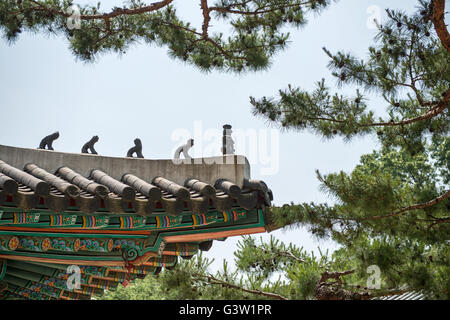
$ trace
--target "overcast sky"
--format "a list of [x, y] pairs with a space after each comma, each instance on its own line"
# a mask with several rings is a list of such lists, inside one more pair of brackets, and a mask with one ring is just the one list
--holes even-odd
[[[221, 130], [223, 123], [231, 124], [236, 132], [244, 130], [258, 135], [257, 144], [235, 142], [238, 153], [248, 157], [252, 165], [252, 178], [264, 180], [273, 191], [275, 204], [280, 205], [291, 202], [333, 202], [326, 195], [319, 192], [315, 169], [328, 173], [341, 170], [350, 171], [358, 162], [360, 157], [378, 147], [375, 137], [365, 137], [348, 143], [339, 138], [327, 142], [306, 132], [274, 132], [269, 130], [265, 121], [252, 115], [248, 96], [260, 97], [273, 95], [290, 84], [310, 90], [316, 81], [325, 78], [332, 87], [336, 82], [330, 75], [326, 67], [328, 60], [321, 48], [325, 46], [333, 52], [342, 49], [364, 58], [376, 32], [367, 26], [367, 21], [380, 9], [385, 20], [384, 8], [400, 8], [410, 13], [416, 4], [414, 0], [340, 0], [318, 17], [309, 17], [309, 23], [301, 30], [291, 29], [291, 43], [287, 50], [277, 55], [271, 68], [264, 72], [240, 75], [220, 73], [202, 73], [193, 67], [167, 57], [167, 49], [143, 44], [135, 46], [121, 57], [111, 53], [100, 57], [96, 63], [86, 64], [76, 60], [69, 50], [66, 39], [24, 33], [12, 46], [0, 40], [0, 144], [21, 147], [36, 148], [43, 137], [58, 130], [61, 136], [54, 144], [55, 150], [67, 152], [79, 152], [82, 145], [94, 135], [99, 135], [100, 139], [95, 148], [100, 154], [110, 156], [124, 156], [137, 136], [142, 140], [144, 157], [155, 159], [169, 159], [181, 141], [177, 134], [187, 133], [198, 138], [191, 153], [211, 155], [215, 147], [206, 139], [210, 130]], [[335, 248], [332, 242], [318, 242], [303, 229], [288, 231], [278, 231], [271, 233], [284, 241], [290, 241], [309, 250]], [[198, 1], [176, 0], [174, 3], [180, 15], [200, 26], [202, 17]], [[232, 261], [238, 238], [230, 238], [224, 242], [216, 242], [207, 257]], [[383, 108], [382, 100], [373, 99], [373, 107], [379, 110]], [[265, 151], [264, 135], [273, 140]], [[122, 1], [106, 1], [112, 5], [120, 5]], [[96, 1], [78, 1], [73, 3], [96, 3]], [[220, 142], [215, 153], [220, 155]], [[354, 92], [343, 89], [341, 93]]]

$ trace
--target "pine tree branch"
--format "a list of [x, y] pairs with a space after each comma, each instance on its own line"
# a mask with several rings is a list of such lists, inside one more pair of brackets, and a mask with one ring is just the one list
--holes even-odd
[[450, 197], [450, 190], [447, 190], [446, 192], [438, 197], [431, 200], [425, 203], [417, 204], [406, 207], [403, 208], [390, 214], [381, 216], [376, 216], [368, 217], [360, 219], [356, 219], [354, 220], [360, 221], [373, 220], [386, 218], [390, 217], [397, 216], [405, 212], [415, 210], [422, 209], [433, 206], [434, 205]]
[[[321, 300], [368, 300], [373, 298], [404, 294], [413, 290], [391, 290], [385, 291], [385, 290], [376, 293], [364, 291], [357, 291], [349, 290], [345, 289], [340, 277], [351, 274], [355, 273], [355, 270], [348, 270], [350, 271], [338, 272], [327, 272], [322, 273], [321, 278], [315, 288], [316, 299]], [[326, 282], [330, 279], [336, 279], [336, 282]], [[357, 285], [356, 288], [360, 288]]]
[[203, 36], [204, 38], [208, 38], [208, 33], [209, 23], [211, 19], [210, 14], [211, 9], [208, 6], [207, 0], [201, 0], [201, 6], [204, 19], [203, 22], [202, 28], [203, 32]]
[[[116, 8], [112, 11], [108, 13], [99, 14], [91, 15], [81, 15], [78, 17], [82, 20], [108, 20], [115, 17], [122, 15], [138, 15], [149, 12], [156, 11], [170, 4], [174, 0], [163, 0], [165, 1], [156, 2], [149, 5], [138, 8], [128, 9], [130, 8]], [[43, 10], [47, 11], [53, 14], [65, 17], [69, 17], [72, 15], [62, 11], [57, 10], [48, 7], [42, 3], [38, 1], [32, 0], [28, 0], [31, 2], [39, 6], [39, 8], [33, 8], [37, 11]]]
[[445, 93], [443, 100], [442, 100], [433, 108], [424, 114], [420, 116], [404, 120], [397, 122], [385, 122], [373, 123], [366, 125], [362, 125], [362, 127], [367, 126], [400, 126], [432, 118], [438, 115], [448, 108], [448, 106], [450, 98], [450, 87]]
[[277, 251], [279, 252], [274, 252], [269, 258], [263, 259], [261, 260], [265, 263], [267, 262], [271, 263], [278, 257], [284, 257], [292, 259], [298, 262], [299, 263], [305, 263], [306, 261], [294, 255], [292, 252], [288, 251]]
[[[450, 87], [445, 93], [444, 97], [435, 107], [431, 109], [427, 112], [419, 116], [412, 118], [396, 122], [393, 121], [389, 122], [377, 122], [366, 124], [360, 124], [359, 127], [367, 127], [390, 126], [401, 126], [416, 122], [421, 121], [432, 118], [440, 114], [448, 108], [448, 104], [450, 99]], [[348, 121], [344, 120], [339, 120], [327, 118], [320, 117], [318, 118], [314, 118], [314, 120], [320, 120], [333, 122], [340, 123], [344, 123]]]
[[[317, 283], [315, 287], [315, 296], [317, 300], [367, 300], [370, 295], [366, 292], [362, 293], [349, 290], [345, 289], [341, 280], [340, 277], [351, 274], [355, 272], [355, 270], [350, 270], [342, 272], [330, 272], [326, 271], [321, 274], [321, 279]], [[336, 282], [328, 282], [329, 279], [336, 279]]]
[[450, 218], [440, 218], [436, 219], [434, 223], [431, 224], [428, 228], [430, 229], [436, 225], [443, 223], [450, 223]]
[[[305, 2], [294, 4], [289, 5], [283, 4], [276, 6], [271, 7], [271, 6], [260, 7], [253, 11], [249, 11], [235, 10], [229, 8], [232, 6], [226, 7], [210, 7], [210, 10], [225, 13], [227, 13], [245, 15], [258, 15], [262, 14], [275, 12], [283, 9], [296, 8], [309, 4], [314, 1], [305, 1]], [[251, 1], [246, 1], [249, 2]]]
[[280, 300], [288, 300], [287, 298], [278, 294], [263, 291], [255, 289], [256, 290], [248, 289], [244, 288], [237, 285], [233, 284], [227, 282], [216, 278], [210, 275], [203, 275], [196, 273], [192, 274], [197, 277], [207, 279], [209, 284], [214, 285], [221, 285], [228, 288], [233, 289], [239, 290], [243, 292], [254, 294], [261, 296], [269, 297], [270, 298]]
[[277, 255], [283, 256], [294, 259], [295, 260], [300, 263], [304, 263], [306, 262], [305, 260], [300, 258], [296, 256], [290, 251], [281, 251], [276, 253], [279, 254]]
[[347, 270], [349, 271], [339, 272], [330, 272], [326, 271], [321, 274], [321, 277], [320, 282], [325, 282], [329, 279], [335, 279], [340, 283], [342, 283], [340, 277], [347, 275], [352, 274], [356, 271], [354, 270]]
[[450, 52], [450, 35], [447, 29], [444, 18], [445, 16], [445, 0], [433, 0], [431, 3], [432, 10], [431, 19], [435, 27], [435, 29], [444, 47]]
[[[419, 116], [395, 122], [396, 121], [382, 122], [360, 123], [355, 123], [354, 125], [359, 128], [378, 127], [387, 127], [402, 126], [413, 123], [429, 119], [437, 116], [444, 112], [448, 107], [450, 100], [450, 86], [443, 96], [442, 100], [438, 102], [426, 102], [422, 101], [421, 104], [424, 106], [428, 106], [435, 105], [425, 113]], [[316, 116], [303, 116], [304, 119], [310, 121], [324, 121], [339, 124], [344, 124], [350, 122], [345, 119], [342, 120], [336, 119], [330, 115], [323, 113], [330, 117]], [[293, 111], [285, 111], [283, 110], [279, 112], [289, 115]], [[406, 85], [416, 91], [412, 85]], [[420, 101], [419, 97], [418, 95], [418, 100]], [[420, 93], [416, 92], [417, 95]]]

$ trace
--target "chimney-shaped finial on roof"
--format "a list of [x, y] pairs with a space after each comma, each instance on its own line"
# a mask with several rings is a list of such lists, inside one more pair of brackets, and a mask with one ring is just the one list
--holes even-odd
[[83, 145], [81, 152], [84, 153], [89, 153], [89, 150], [91, 154], [98, 154], [93, 145], [99, 141], [99, 137], [97, 136], [93, 136], [88, 142]]
[[223, 131], [222, 146], [221, 150], [223, 155], [235, 154], [234, 153], [235, 151], [234, 146], [234, 142], [231, 136], [232, 132], [231, 128], [233, 127], [231, 125], [225, 124], [223, 127]]
[[52, 146], [53, 141], [59, 138], [59, 132], [56, 132], [52, 134], [47, 136], [41, 141], [39, 146], [38, 149], [43, 149], [54, 150]]
[[135, 146], [129, 149], [127, 153], [127, 157], [133, 157], [133, 154], [136, 153], [137, 158], [144, 158], [143, 154], [142, 153], [142, 143], [140, 139], [138, 138], [137, 137], [134, 141]]

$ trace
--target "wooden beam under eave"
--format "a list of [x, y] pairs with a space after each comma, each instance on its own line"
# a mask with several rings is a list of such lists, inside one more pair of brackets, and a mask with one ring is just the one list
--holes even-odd
[[227, 237], [259, 233], [263, 233], [267, 230], [263, 227], [255, 227], [253, 228], [237, 230], [230, 230], [214, 232], [202, 233], [198, 233], [182, 235], [168, 236], [164, 236], [164, 240], [168, 243], [185, 242], [190, 242], [207, 240], [220, 238]]

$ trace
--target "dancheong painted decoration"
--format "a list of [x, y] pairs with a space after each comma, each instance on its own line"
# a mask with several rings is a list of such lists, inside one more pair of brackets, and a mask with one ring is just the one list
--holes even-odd
[[[94, 295], [150, 274], [156, 274], [163, 268], [174, 267], [179, 257], [190, 258], [200, 250], [206, 251], [210, 249], [214, 241], [223, 241], [228, 237], [270, 231], [270, 207], [273, 195], [264, 182], [250, 179], [250, 167], [246, 157], [234, 155], [197, 159], [155, 160], [128, 157], [124, 158], [107, 157], [90, 153], [67, 153], [42, 149], [26, 149], [0, 145], [0, 298], [55, 299], [89, 299]], [[70, 282], [72, 275], [78, 275], [78, 281]]]

